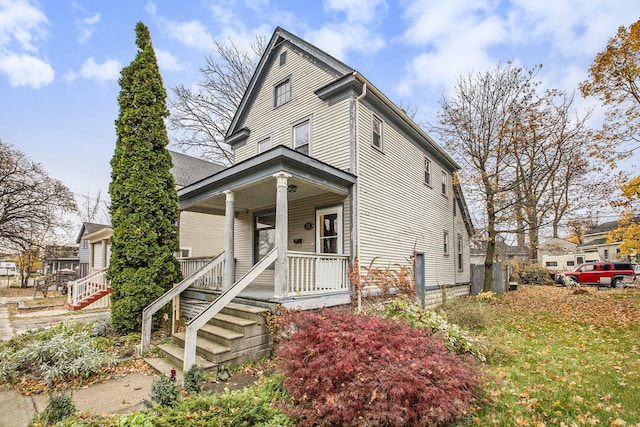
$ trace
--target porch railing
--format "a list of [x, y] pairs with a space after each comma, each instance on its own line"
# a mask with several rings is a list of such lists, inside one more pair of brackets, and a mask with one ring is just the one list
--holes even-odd
[[322, 254], [290, 251], [287, 253], [288, 261], [288, 294], [292, 296], [295, 295], [307, 295], [337, 291], [349, 290], [348, 268], [349, 264], [349, 259], [348, 255]]
[[[141, 352], [144, 352], [150, 343], [151, 333], [151, 324], [152, 316], [163, 307], [177, 297], [185, 290], [201, 278], [207, 275], [210, 271], [215, 270], [218, 266], [224, 262], [225, 254], [223, 253], [208, 263], [203, 265], [196, 271], [192, 275], [188, 276], [181, 282], [168, 291], [143, 310], [142, 321]], [[177, 306], [179, 304], [173, 304]]]
[[[222, 279], [224, 268], [224, 259], [221, 259], [221, 261], [215, 265], [211, 267], [208, 271], [201, 275], [192, 283], [191, 287], [204, 289], [217, 290], [222, 290]], [[212, 258], [207, 257], [205, 258], [197, 258], [179, 259], [181, 270], [184, 278], [188, 278], [212, 260]]]
[[257, 263], [239, 280], [226, 290], [213, 302], [204, 310], [195, 317], [189, 320], [186, 326], [185, 337], [183, 368], [184, 372], [188, 371], [195, 362], [197, 334], [199, 330], [217, 314], [243, 290], [249, 285], [271, 264], [276, 260], [277, 254], [276, 248], [274, 248], [268, 253]]
[[[106, 291], [109, 287], [109, 283], [106, 279], [106, 268], [102, 268], [102, 269], [95, 271], [87, 276], [76, 281], [69, 283], [67, 298], [67, 301], [70, 306], [78, 305], [81, 301], [88, 297], [101, 291]], [[109, 296], [105, 296], [92, 303], [89, 307], [93, 309], [106, 308], [110, 307], [110, 300]]]

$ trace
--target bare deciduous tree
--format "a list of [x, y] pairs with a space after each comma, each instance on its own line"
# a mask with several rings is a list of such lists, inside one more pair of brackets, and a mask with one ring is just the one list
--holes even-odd
[[461, 178], [466, 180], [467, 184], [482, 195], [486, 222], [485, 237], [487, 244], [483, 290], [488, 292], [491, 288], [497, 235], [501, 232], [500, 225], [509, 219], [514, 206], [513, 192], [518, 187], [514, 167], [515, 160], [511, 151], [510, 128], [518, 111], [517, 105], [532, 94], [535, 90], [534, 78], [539, 68], [527, 70], [508, 64], [498, 66], [492, 71], [476, 75], [470, 74], [459, 79], [455, 86], [452, 97], [443, 97], [439, 114], [439, 126], [431, 127], [453, 151], [458, 161], [464, 166]]
[[72, 192], [58, 180], [49, 177], [40, 164], [33, 162], [23, 153], [0, 141], [0, 244], [19, 248], [23, 250], [28, 249], [42, 241], [44, 236], [53, 232], [57, 229], [67, 225], [64, 214], [74, 212], [76, 207]]
[[177, 144], [185, 150], [196, 149], [205, 157], [213, 161], [229, 164], [233, 161], [231, 150], [224, 142], [224, 137], [251, 79], [268, 40], [263, 36], [257, 36], [249, 51], [244, 51], [230, 40], [226, 43], [216, 42], [214, 48], [216, 54], [205, 57], [206, 65], [200, 69], [204, 79], [199, 81], [196, 88], [191, 88], [181, 85], [172, 88], [174, 97], [168, 101], [172, 114], [169, 119], [170, 128], [177, 133]]

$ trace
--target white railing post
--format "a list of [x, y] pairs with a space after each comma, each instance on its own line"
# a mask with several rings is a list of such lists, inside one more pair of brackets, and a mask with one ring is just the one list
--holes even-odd
[[140, 350], [142, 354], [147, 348], [150, 342], [152, 316], [177, 296], [200, 278], [216, 268], [220, 263], [224, 262], [225, 254], [223, 253], [217, 257], [198, 269], [195, 273], [185, 279], [161, 296], [143, 310], [142, 321], [141, 341]]

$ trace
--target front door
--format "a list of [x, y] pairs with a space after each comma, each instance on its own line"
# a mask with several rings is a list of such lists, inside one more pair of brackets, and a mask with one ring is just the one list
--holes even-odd
[[[321, 254], [343, 254], [343, 223], [342, 206], [335, 206], [316, 210], [316, 251]], [[316, 267], [316, 290], [328, 290], [339, 289], [344, 276], [342, 260], [328, 256], [325, 257], [321, 256], [317, 258]]]

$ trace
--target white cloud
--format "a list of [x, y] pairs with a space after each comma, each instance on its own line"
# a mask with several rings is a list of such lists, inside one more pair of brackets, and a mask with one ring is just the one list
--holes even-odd
[[214, 40], [212, 36], [201, 22], [197, 20], [182, 22], [177, 22], [162, 18], [160, 18], [159, 23], [165, 32], [172, 38], [180, 42], [186, 46], [202, 50], [209, 50], [213, 47]]
[[17, 43], [20, 49], [30, 52], [37, 52], [36, 42], [41, 39], [45, 39], [48, 33], [46, 29], [48, 22], [47, 18], [43, 12], [26, 0], [0, 0], [0, 47], [15, 50], [13, 43]]
[[355, 23], [368, 23], [380, 18], [381, 14], [386, 10], [386, 3], [382, 0], [326, 0], [324, 4], [324, 9], [331, 11], [338, 11], [346, 13], [348, 22]]
[[176, 57], [169, 52], [161, 49], [155, 49], [155, 51], [158, 62], [159, 67], [161, 70], [172, 71], [179, 71], [185, 69], [185, 65], [179, 63]]
[[96, 80], [100, 82], [118, 80], [122, 66], [118, 60], [108, 60], [100, 64], [96, 63], [94, 59], [90, 56], [82, 65], [78, 74], [85, 79], [90, 80]]
[[49, 84], [53, 81], [55, 74], [51, 66], [45, 62], [33, 56], [25, 54], [11, 54], [0, 58], [0, 71], [8, 76], [11, 86], [15, 87], [22, 86], [29, 86], [36, 89]]
[[308, 31], [304, 38], [336, 57], [343, 60], [347, 57], [349, 50], [364, 54], [374, 54], [386, 45], [384, 38], [376, 32], [387, 9], [386, 3], [382, 0], [325, 0], [324, 5], [324, 10], [343, 13], [347, 16], [343, 21], [330, 22], [315, 30]]
[[92, 16], [86, 16], [82, 18], [76, 18], [75, 22], [78, 33], [78, 42], [81, 44], [86, 43], [92, 36], [95, 30], [95, 26], [100, 22], [101, 14], [97, 13]]
[[305, 37], [309, 42], [315, 45], [339, 59], [345, 60], [349, 51], [353, 51], [372, 54], [385, 46], [385, 41], [381, 36], [370, 32], [364, 25], [357, 25], [349, 23], [341, 23], [343, 24], [326, 25], [317, 30], [308, 32]]
[[427, 0], [415, 0], [404, 10], [404, 17], [409, 25], [400, 40], [414, 49], [415, 55], [405, 63], [406, 74], [396, 88], [403, 97], [423, 88], [439, 90], [450, 87], [457, 77], [472, 70], [485, 71], [500, 62], [514, 61], [528, 68], [543, 62], [545, 73], [539, 76], [547, 87], [558, 87], [572, 92], [584, 76], [579, 70], [586, 70], [598, 51], [603, 49], [608, 38], [614, 35], [619, 25], [628, 25], [637, 19], [638, 7], [630, 9], [630, 4], [600, 0], [585, 2], [577, 0], [543, 0], [532, 2], [528, 0], [512, 0], [508, 2], [500, 2], [492, 0], [480, 0], [471, 4], [465, 0], [452, 0], [445, 2], [434, 2]]

